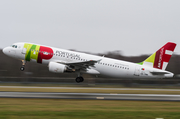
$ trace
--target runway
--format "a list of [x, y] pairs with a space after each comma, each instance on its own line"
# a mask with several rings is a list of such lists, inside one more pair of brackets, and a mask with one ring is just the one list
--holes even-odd
[[36, 89], [34, 88], [41, 89], [83, 89], [81, 90], [86, 89], [91, 89], [106, 90], [135, 90], [150, 91], [180, 91], [180, 89], [154, 89], [140, 88], [98, 88], [90, 87], [92, 88], [84, 87], [42, 87], [28, 86], [0, 86], [0, 88], [14, 88], [29, 89]]
[[95, 100], [133, 100], [138, 101], [136, 100], [143, 101], [180, 101], [180, 95], [173, 95], [155, 94], [117, 94], [99, 93], [58, 93], [36, 92], [0, 92], [0, 98], [32, 98], [49, 99], [78, 99]]

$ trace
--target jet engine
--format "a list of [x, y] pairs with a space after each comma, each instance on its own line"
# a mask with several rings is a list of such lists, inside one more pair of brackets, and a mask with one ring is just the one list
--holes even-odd
[[50, 62], [49, 65], [49, 71], [55, 73], [63, 73], [67, 71], [67, 66], [66, 65], [54, 62]]

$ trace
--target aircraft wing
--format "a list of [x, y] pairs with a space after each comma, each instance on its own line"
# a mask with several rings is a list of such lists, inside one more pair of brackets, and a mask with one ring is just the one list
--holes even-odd
[[85, 70], [90, 67], [93, 67], [95, 63], [96, 63], [101, 60], [89, 60], [91, 61], [77, 62], [65, 62], [67, 63], [57, 62], [63, 64], [64, 64], [70, 67], [72, 67], [76, 69], [81, 69]]

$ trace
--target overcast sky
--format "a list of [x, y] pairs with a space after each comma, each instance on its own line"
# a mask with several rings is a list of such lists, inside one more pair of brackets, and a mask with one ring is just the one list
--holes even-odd
[[[129, 56], [133, 56], [145, 54], [151, 54], [153, 53], [167, 42], [171, 41], [180, 44], [180, 0], [0, 0], [0, 48], [3, 48], [17, 42], [31, 42], [51, 46], [67, 49], [74, 49], [94, 53], [105, 53], [103, 52], [118, 50], [122, 51], [123, 55]], [[180, 54], [180, 45], [178, 45], [175, 50], [176, 54]]]

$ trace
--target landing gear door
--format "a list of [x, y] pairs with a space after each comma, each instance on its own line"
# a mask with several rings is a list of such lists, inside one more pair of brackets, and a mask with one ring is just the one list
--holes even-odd
[[24, 54], [25, 56], [27, 49], [28, 48], [23, 48], [22, 50], [22, 54]]
[[140, 66], [136, 66], [134, 74], [136, 76], [140, 76], [140, 72], [141, 68]]

